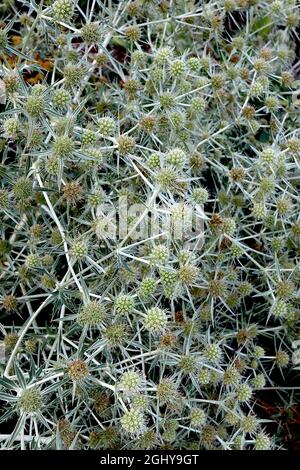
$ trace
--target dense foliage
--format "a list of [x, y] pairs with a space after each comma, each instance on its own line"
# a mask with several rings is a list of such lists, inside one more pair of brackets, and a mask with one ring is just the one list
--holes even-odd
[[[0, 6], [1, 150], [0, 331], [3, 339], [2, 376], [0, 380], [1, 448], [168, 449], [278, 449], [287, 447], [281, 421], [267, 414], [262, 402], [293, 410], [299, 398], [296, 345], [300, 338], [299, 318], [300, 240], [299, 194], [300, 171], [298, 48], [299, 3], [295, 0], [152, 0], [24, 1], [4, 0]], [[188, 207], [202, 227], [186, 237], [185, 212]], [[109, 228], [112, 213], [118, 223], [128, 223], [127, 231], [111, 235]], [[159, 226], [146, 225], [150, 213], [155, 216]], [[175, 224], [183, 226], [182, 238], [173, 231]]]

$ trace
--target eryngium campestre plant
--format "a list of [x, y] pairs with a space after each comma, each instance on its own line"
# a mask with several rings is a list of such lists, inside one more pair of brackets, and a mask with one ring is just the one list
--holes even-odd
[[[293, 415], [299, 396], [294, 373], [300, 360], [295, 350], [300, 340], [299, 318], [300, 240], [299, 196], [300, 170], [299, 93], [299, 9], [297, 0], [275, 1], [240, 0], [114, 1], [63, 0], [36, 2], [11, 0], [1, 4], [0, 47], [1, 150], [0, 185], [1, 238], [0, 243], [1, 417], [0, 446], [5, 449], [236, 449], [263, 450], [289, 447], [292, 422], [281, 426], [280, 417]], [[204, 226], [187, 240], [176, 234], [186, 207], [191, 207]], [[111, 215], [128, 229], [113, 235], [110, 229]], [[144, 230], [150, 213], [159, 223]], [[168, 228], [162, 223], [169, 215], [173, 222]]]

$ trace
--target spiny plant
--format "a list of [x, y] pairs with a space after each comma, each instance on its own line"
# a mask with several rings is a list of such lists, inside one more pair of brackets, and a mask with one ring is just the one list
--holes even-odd
[[[2, 337], [0, 390], [1, 410], [0, 446], [4, 449], [190, 449], [258, 450], [286, 448], [281, 426], [265, 414], [260, 402], [277, 401], [286, 408], [298, 405], [297, 360], [293, 347], [300, 339], [299, 317], [300, 241], [299, 195], [299, 52], [299, 6], [297, 0], [173, 0], [98, 0], [8, 1], [1, 3], [0, 43], [1, 153], [0, 328]], [[178, 237], [177, 226], [188, 232], [184, 216], [187, 207], [203, 228], [185, 237]], [[145, 229], [150, 213], [158, 223]]]

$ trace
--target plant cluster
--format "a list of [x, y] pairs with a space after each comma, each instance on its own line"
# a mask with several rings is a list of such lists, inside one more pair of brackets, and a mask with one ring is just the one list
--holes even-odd
[[[300, 245], [299, 187], [300, 169], [298, 24], [300, 16], [298, 0], [88, 0], [4, 0], [0, 7], [0, 94], [2, 110], [0, 117], [0, 220], [0, 330], [4, 354], [1, 358], [0, 399], [0, 448], [33, 449], [189, 449], [260, 450], [286, 448], [280, 426], [267, 418], [259, 404], [262, 396], [271, 402], [274, 398], [288, 408], [299, 401], [296, 360], [292, 361], [293, 345], [300, 341], [299, 315]], [[185, 226], [184, 212], [188, 206], [202, 228], [187, 238], [176, 236], [176, 225]], [[118, 225], [126, 221], [127, 232], [111, 235], [109, 214], [115, 214]], [[144, 224], [153, 213], [159, 223], [154, 230]], [[165, 230], [164, 221], [169, 216], [172, 228]]]

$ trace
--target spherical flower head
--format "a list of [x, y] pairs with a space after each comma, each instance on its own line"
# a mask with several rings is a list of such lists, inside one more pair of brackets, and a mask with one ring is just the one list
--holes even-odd
[[139, 287], [139, 291], [138, 291], [141, 298], [144, 300], [150, 299], [151, 297], [154, 293], [156, 289], [156, 280], [153, 278], [149, 277], [144, 279], [143, 279]]
[[115, 305], [116, 313], [122, 315], [126, 315], [131, 314], [134, 308], [134, 299], [132, 296], [128, 295], [120, 295], [116, 300]]
[[169, 47], [163, 47], [156, 52], [155, 56], [155, 60], [156, 64], [161, 65], [163, 65], [167, 63], [172, 57], [172, 49]]
[[104, 307], [99, 301], [93, 301], [82, 307], [77, 316], [77, 323], [82, 327], [86, 325], [93, 327], [97, 326], [102, 325], [106, 317], [106, 312]]
[[96, 190], [91, 194], [88, 196], [88, 205], [91, 207], [95, 207], [99, 206], [104, 203], [106, 197], [105, 192], [101, 189], [97, 189], [99, 190]]
[[257, 435], [255, 441], [254, 449], [257, 450], [269, 450], [271, 446], [271, 441], [270, 437], [266, 434], [262, 432], [258, 434]]
[[95, 132], [94, 131], [90, 129], [86, 129], [82, 137], [82, 146], [85, 147], [91, 147], [95, 145], [97, 141], [97, 137]]
[[275, 361], [277, 366], [283, 368], [288, 366], [290, 359], [289, 354], [285, 351], [280, 350], [280, 351], [277, 352]]
[[126, 135], [121, 135], [118, 140], [118, 148], [120, 155], [127, 155], [133, 153], [134, 150], [136, 145], [135, 140], [133, 137]]
[[147, 396], [146, 395], [136, 394], [132, 399], [132, 404], [133, 408], [138, 409], [142, 410], [140, 411], [144, 411], [148, 408], [149, 404], [149, 401]]
[[18, 406], [21, 412], [25, 413], [29, 413], [31, 414], [36, 413], [40, 411], [44, 403], [43, 400], [41, 393], [37, 388], [31, 387], [33, 388], [26, 389], [22, 391], [20, 396], [18, 399]]
[[117, 429], [114, 427], [110, 426], [100, 431], [94, 431], [94, 436], [90, 436], [90, 437], [93, 443], [94, 440], [94, 445], [98, 448], [108, 449], [115, 448], [117, 443], [119, 442], [119, 433]]
[[36, 239], [42, 238], [41, 237], [43, 233], [43, 226], [39, 224], [33, 224], [30, 228], [30, 232], [31, 238]]
[[99, 431], [95, 430], [93, 431], [91, 431], [89, 435], [89, 445], [90, 449], [97, 449], [102, 445], [100, 444], [103, 431]]
[[74, 0], [57, 0], [53, 3], [52, 8], [54, 16], [54, 19], [58, 21], [70, 21], [74, 13]]
[[186, 115], [182, 112], [176, 112], [178, 111], [174, 112], [170, 115], [170, 120], [172, 124], [175, 128], [176, 130], [181, 132], [184, 131], [184, 128], [186, 120]]
[[102, 217], [100, 216], [95, 219], [92, 224], [92, 228], [96, 235], [97, 239], [102, 240], [100, 239], [105, 239], [107, 234], [108, 220], [106, 217]]
[[148, 159], [147, 162], [148, 165], [151, 170], [158, 170], [160, 167], [160, 157], [159, 153], [152, 153]]
[[265, 99], [265, 105], [268, 111], [270, 112], [274, 112], [279, 108], [280, 104], [278, 98], [275, 96], [270, 96]]
[[291, 211], [293, 207], [293, 205], [290, 199], [290, 198], [285, 197], [281, 197], [276, 200], [276, 206], [278, 214], [282, 217], [287, 217]]
[[25, 341], [25, 347], [26, 351], [30, 353], [31, 354], [35, 353], [37, 349], [38, 343], [36, 339], [35, 338], [31, 338]]
[[52, 155], [46, 160], [45, 165], [45, 169], [50, 175], [55, 176], [58, 174], [60, 164], [60, 160], [57, 156], [53, 155]]
[[190, 285], [195, 283], [197, 279], [199, 273], [199, 269], [195, 266], [190, 264], [185, 264], [179, 268], [178, 272], [178, 276], [181, 282], [186, 285]]
[[174, 168], [168, 167], [170, 168], [163, 168], [159, 171], [155, 177], [156, 182], [159, 186], [162, 191], [169, 190], [173, 189], [176, 185], [177, 179], [178, 178], [176, 170]]
[[66, 81], [66, 84], [70, 86], [78, 86], [85, 74], [85, 70], [82, 66], [75, 64], [68, 64], [64, 69], [63, 74]]
[[82, 193], [83, 191], [81, 185], [76, 181], [72, 181], [66, 183], [63, 188], [63, 193], [64, 197], [68, 203], [74, 206], [82, 199]]
[[223, 378], [223, 383], [227, 386], [236, 386], [240, 383], [241, 377], [240, 373], [238, 371], [235, 367], [230, 366], [225, 370]]
[[109, 409], [111, 405], [111, 397], [107, 394], [97, 390], [96, 390], [92, 392], [93, 404], [93, 406], [99, 416], [104, 417], [108, 416], [109, 414]]
[[245, 297], [249, 295], [253, 291], [253, 287], [252, 284], [246, 281], [242, 282], [241, 282], [238, 287], [238, 293], [239, 293], [241, 297]]
[[287, 280], [280, 281], [277, 285], [276, 289], [276, 293], [279, 298], [284, 299], [289, 299], [294, 296], [293, 295], [295, 291], [296, 288], [294, 283], [290, 280], [287, 279]]
[[99, 24], [96, 22], [92, 22], [90, 23], [86, 23], [82, 28], [80, 31], [80, 34], [84, 42], [89, 45], [96, 44], [100, 41], [101, 37], [101, 30]]
[[195, 429], [199, 429], [200, 428], [205, 424], [206, 420], [206, 414], [203, 409], [194, 407], [196, 408], [194, 408], [191, 409], [189, 417], [191, 427]]
[[174, 107], [176, 103], [175, 95], [169, 92], [164, 92], [166, 93], [161, 94], [159, 98], [160, 104], [161, 107], [165, 109], [170, 109]]
[[112, 136], [114, 132], [115, 128], [115, 122], [112, 118], [108, 117], [103, 117], [98, 120], [98, 126], [100, 133], [104, 136]]
[[[175, 441], [177, 437], [177, 433], [176, 432], [177, 428], [175, 428], [175, 426], [170, 425], [169, 427], [168, 422], [165, 427], [165, 430], [162, 436], [164, 442], [171, 443]], [[170, 421], [175, 421], [173, 420], [172, 420]]]
[[62, 89], [58, 89], [53, 92], [52, 98], [52, 102], [54, 106], [60, 110], [62, 110], [66, 108], [70, 103], [71, 101], [71, 97], [70, 93], [66, 90]]
[[185, 73], [185, 65], [183, 61], [178, 59], [179, 60], [175, 60], [170, 63], [170, 74], [172, 78], [178, 78], [182, 77]]
[[89, 168], [89, 165], [97, 165], [101, 165], [103, 162], [103, 155], [101, 151], [99, 149], [91, 147], [88, 147], [84, 152], [90, 159], [86, 161], [85, 159], [84, 164], [88, 166], [86, 167]]
[[128, 336], [128, 330], [125, 324], [120, 323], [116, 323], [107, 327], [104, 332], [103, 335], [107, 343], [108, 347], [113, 348], [117, 348], [121, 347], [126, 343]]
[[164, 404], [168, 403], [170, 404], [178, 397], [178, 393], [177, 386], [172, 379], [168, 378], [165, 378], [161, 379], [157, 386], [156, 393], [158, 400], [159, 398], [160, 404]]
[[24, 106], [25, 110], [30, 117], [34, 119], [37, 119], [41, 117], [45, 111], [46, 104], [43, 96], [38, 94], [32, 94], [32, 95], [28, 97], [26, 101]]
[[243, 248], [238, 245], [234, 244], [232, 244], [230, 248], [230, 252], [233, 258], [238, 258], [242, 256], [244, 252]]
[[69, 137], [65, 135], [57, 137], [53, 144], [53, 151], [55, 156], [59, 158], [65, 159], [71, 157], [73, 153], [74, 149], [74, 144], [73, 140]]
[[231, 169], [230, 174], [231, 179], [235, 182], [238, 182], [242, 180], [245, 176], [245, 170], [241, 167], [235, 167]]
[[160, 265], [164, 265], [168, 262], [169, 258], [169, 252], [168, 248], [163, 245], [158, 245], [153, 247], [152, 252], [150, 256], [150, 260], [152, 264], [157, 266]]
[[144, 433], [145, 431], [145, 421], [144, 416], [140, 409], [136, 409], [132, 408], [131, 410], [125, 412], [121, 419], [121, 425], [124, 431], [129, 434], [134, 435], [135, 437], [140, 435]]
[[286, 301], [284, 300], [277, 300], [277, 302], [275, 302], [271, 308], [271, 314], [275, 317], [284, 317], [287, 315], [288, 309], [288, 305]]
[[198, 363], [196, 357], [192, 355], [185, 355], [184, 357], [183, 355], [178, 364], [179, 369], [186, 375], [196, 373], [198, 368]]
[[47, 274], [43, 274], [40, 281], [42, 286], [45, 290], [50, 290], [50, 291], [54, 290], [56, 283], [56, 279]]
[[226, 293], [226, 286], [223, 279], [214, 279], [210, 281], [209, 286], [209, 292], [212, 297], [223, 297]]
[[264, 86], [262, 82], [258, 80], [255, 82], [254, 82], [251, 88], [250, 92], [251, 96], [257, 97], [261, 96], [264, 92]]
[[18, 201], [24, 200], [28, 198], [32, 195], [32, 184], [30, 180], [25, 177], [20, 177], [16, 182], [13, 187], [13, 192], [16, 199]]
[[260, 202], [256, 202], [258, 203], [254, 203], [251, 210], [252, 210], [252, 215], [255, 219], [260, 220], [264, 219], [264, 218], [266, 215], [266, 209], [264, 203]]
[[210, 370], [206, 368], [204, 368], [200, 370], [197, 376], [197, 380], [198, 379], [200, 385], [206, 385], [210, 383], [210, 382], [211, 377]]
[[204, 98], [200, 97], [194, 97], [191, 101], [191, 110], [196, 113], [202, 113], [206, 108], [206, 102]]
[[262, 374], [257, 374], [256, 376], [251, 379], [251, 384], [253, 388], [264, 388], [266, 383], [266, 380], [264, 374], [260, 373]]
[[267, 148], [265, 148], [260, 154], [260, 162], [263, 164], [271, 165], [274, 163], [276, 156], [276, 152], [273, 148], [269, 147]]
[[3, 297], [2, 302], [2, 306], [4, 310], [8, 312], [12, 312], [16, 310], [17, 308], [17, 299], [14, 295], [10, 294]]
[[209, 361], [213, 363], [217, 363], [221, 360], [222, 356], [222, 351], [220, 347], [216, 344], [213, 343], [211, 344], [206, 345], [203, 353], [204, 357]]
[[225, 84], [225, 78], [223, 74], [219, 73], [218, 73], [211, 76], [211, 82], [212, 86], [214, 89], [218, 89], [222, 88]]
[[124, 33], [126, 38], [131, 41], [138, 42], [141, 36], [141, 32], [139, 27], [137, 25], [134, 25], [127, 27]]
[[263, 348], [260, 346], [255, 346], [253, 349], [253, 350], [252, 354], [254, 358], [259, 359], [265, 356], [265, 352], [264, 348]]
[[134, 50], [131, 56], [131, 62], [134, 64], [138, 65], [142, 65], [145, 61], [145, 53], [143, 51], [139, 50]]
[[138, 372], [134, 371], [128, 371], [123, 374], [119, 383], [118, 386], [124, 393], [128, 395], [137, 393], [139, 390], [142, 384], [142, 378]]
[[3, 124], [3, 128], [6, 136], [12, 138], [12, 139], [16, 139], [17, 138], [21, 128], [19, 119], [17, 118], [10, 118], [6, 120], [5, 120]]
[[196, 57], [190, 57], [187, 62], [189, 70], [192, 72], [198, 72], [201, 67], [201, 65], [200, 60]]
[[295, 79], [293, 73], [290, 71], [283, 71], [281, 74], [281, 81], [283, 86], [286, 87], [291, 87], [293, 84]]
[[191, 195], [192, 202], [193, 202], [196, 204], [205, 204], [207, 201], [209, 197], [209, 195], [208, 191], [204, 188], [194, 188]]
[[295, 137], [293, 138], [292, 138], [287, 141], [287, 145], [289, 150], [293, 155], [297, 155], [300, 151], [300, 139]]
[[272, 2], [269, 7], [272, 13], [275, 13], [273, 14], [277, 15], [281, 14], [284, 10], [284, 5], [282, 1], [280, 0], [276, 0]]
[[272, 177], [266, 176], [268, 177], [263, 177], [260, 182], [259, 185], [260, 192], [264, 195], [266, 195], [273, 192], [275, 188], [275, 181], [273, 177]]
[[88, 255], [88, 247], [86, 242], [84, 241], [79, 240], [74, 242], [73, 243], [71, 247], [71, 252], [73, 256], [77, 259], [82, 259]]
[[[193, 88], [189, 80], [181, 79], [180, 85], [179, 88], [179, 92], [185, 94], [189, 93], [192, 89]], [[187, 141], [189, 140], [190, 134], [186, 129], [182, 129], [182, 131], [180, 134], [181, 139]], [[181, 111], [181, 113], [177, 112], [178, 117], [180, 114], [182, 117], [182, 121], [180, 122], [185, 122], [183, 121], [184, 117], [184, 115]], [[171, 118], [172, 120], [172, 115]], [[181, 137], [184, 136], [186, 137]]]
[[47, 86], [43, 84], [37, 83], [39, 84], [34, 85], [31, 90], [31, 94], [34, 96], [42, 96], [45, 92], [47, 90]]
[[252, 395], [252, 390], [250, 386], [245, 383], [244, 384], [240, 384], [237, 388], [236, 392], [236, 396], [237, 400], [241, 402], [245, 402], [249, 401]]
[[[152, 82], [158, 82], [162, 80], [163, 76], [163, 70], [162, 68], [157, 66], [153, 66], [149, 71], [149, 76], [151, 79], [151, 85], [150, 85], [148, 81], [148, 88], [151, 90], [148, 90], [149, 95], [150, 94], [154, 93], [155, 89]], [[151, 88], [149, 87], [151, 86]]]
[[37, 268], [41, 265], [41, 261], [39, 256], [34, 254], [31, 254], [27, 256], [26, 261], [26, 266], [31, 269], [33, 269]]
[[241, 417], [240, 422], [240, 428], [243, 432], [252, 434], [253, 433], [255, 432], [258, 426], [258, 421], [255, 415], [248, 414], [250, 415], [243, 416]]
[[[149, 115], [144, 117], [139, 121], [139, 125], [142, 130], [147, 133], [150, 134], [154, 132], [156, 128], [157, 124], [157, 120], [156, 116], [153, 116]], [[154, 154], [152, 155], [157, 155], [159, 158], [159, 154]]]
[[158, 440], [156, 432], [153, 430], [149, 429], [143, 433], [137, 441], [135, 445], [135, 448], [139, 450], [144, 450], [153, 449], [157, 446], [157, 442]]
[[79, 359], [72, 361], [68, 366], [67, 371], [68, 376], [75, 382], [80, 381], [86, 378], [89, 374], [89, 370], [87, 365], [83, 360]]
[[180, 169], [185, 165], [186, 161], [186, 155], [184, 151], [182, 149], [178, 148], [171, 149], [173, 150], [168, 151], [166, 155], [166, 159], [167, 163], [177, 169]]
[[234, 219], [232, 218], [226, 218], [225, 220], [224, 218], [223, 228], [223, 232], [230, 236], [232, 236], [234, 233], [236, 229], [236, 224]]
[[8, 333], [8, 334], [4, 336], [4, 342], [5, 350], [9, 352], [13, 350], [16, 345], [19, 338], [18, 334], [16, 333]]
[[144, 320], [144, 325], [147, 330], [152, 333], [159, 333], [163, 332], [167, 324], [167, 317], [165, 312], [159, 308], [158, 307], [154, 307], [149, 310], [148, 311]]
[[137, 93], [139, 90], [141, 86], [139, 81], [135, 79], [133, 79], [127, 78], [125, 82], [123, 84], [123, 88], [125, 91], [130, 101], [131, 100], [135, 100], [137, 97]]
[[18, 75], [14, 73], [10, 73], [6, 75], [4, 75], [3, 79], [5, 86], [5, 92], [9, 95], [11, 95], [18, 91], [19, 87], [20, 84]]
[[224, 420], [226, 423], [227, 424], [231, 426], [235, 426], [239, 423], [239, 419], [238, 415], [234, 412], [232, 411], [230, 411], [226, 413]]

